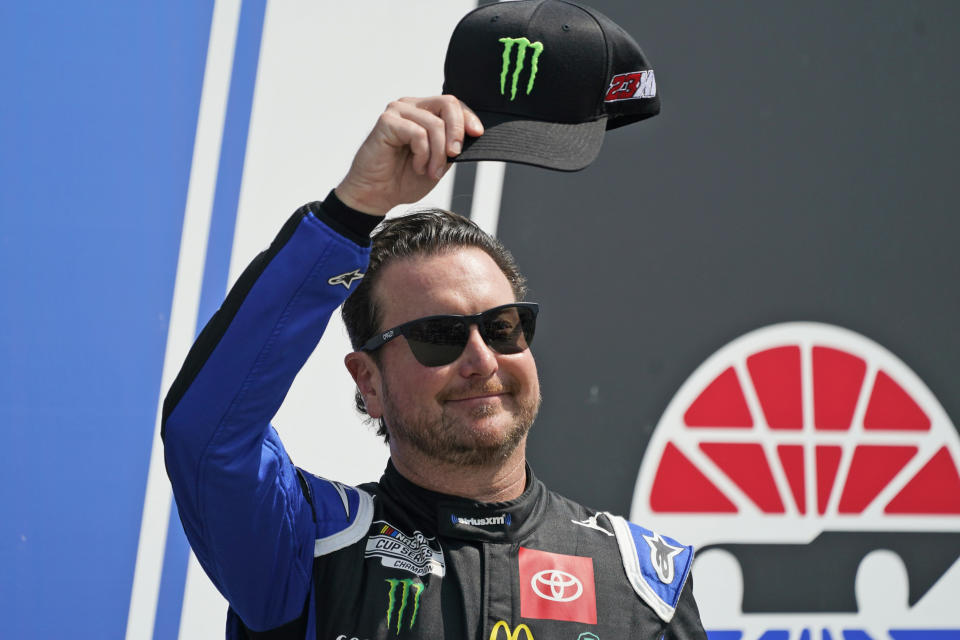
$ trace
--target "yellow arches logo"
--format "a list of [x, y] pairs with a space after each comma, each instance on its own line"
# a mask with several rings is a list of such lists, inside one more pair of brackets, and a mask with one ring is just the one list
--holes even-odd
[[534, 640], [533, 635], [529, 628], [526, 624], [520, 624], [511, 631], [510, 627], [505, 621], [501, 620], [495, 624], [490, 633], [489, 640], [499, 640], [499, 631], [501, 627], [504, 629], [506, 636], [505, 640], [519, 640], [521, 631], [525, 634], [525, 640]]

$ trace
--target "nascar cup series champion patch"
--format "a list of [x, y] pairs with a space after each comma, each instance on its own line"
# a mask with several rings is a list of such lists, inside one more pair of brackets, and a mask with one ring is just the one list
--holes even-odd
[[458, 97], [478, 114], [486, 131], [481, 137], [466, 139], [463, 152], [453, 161], [492, 160], [515, 162], [566, 171], [582, 170], [598, 156], [606, 131], [656, 115], [661, 108], [653, 69], [634, 39], [606, 16], [591, 8], [558, 0], [520, 0], [485, 5], [466, 15], [455, 28], [446, 55], [443, 92]]

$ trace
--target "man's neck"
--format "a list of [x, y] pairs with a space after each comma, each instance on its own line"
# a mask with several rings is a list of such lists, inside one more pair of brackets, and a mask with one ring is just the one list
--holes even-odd
[[467, 498], [481, 502], [499, 502], [511, 500], [520, 496], [524, 492], [526, 481], [525, 442], [521, 443], [509, 457], [492, 465], [478, 466], [455, 465], [438, 461], [391, 441], [391, 459], [398, 472], [408, 480], [421, 487], [435, 492]]

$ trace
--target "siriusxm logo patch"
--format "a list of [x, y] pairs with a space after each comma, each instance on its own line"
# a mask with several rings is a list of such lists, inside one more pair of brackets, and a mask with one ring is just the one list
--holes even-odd
[[498, 515], [479, 518], [471, 517], [464, 517], [451, 514], [451, 520], [454, 525], [489, 526], [510, 526], [512, 521], [509, 513]]

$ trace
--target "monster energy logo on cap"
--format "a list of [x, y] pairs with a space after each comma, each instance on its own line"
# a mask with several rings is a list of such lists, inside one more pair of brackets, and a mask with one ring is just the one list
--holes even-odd
[[424, 584], [412, 579], [385, 579], [390, 586], [388, 594], [387, 627], [390, 628], [397, 597], [398, 586], [400, 592], [399, 597], [400, 603], [397, 615], [396, 632], [398, 636], [401, 629], [404, 614], [410, 599], [409, 595], [412, 590], [413, 609], [409, 619], [408, 629], [413, 628], [418, 612], [420, 595], [424, 588]]
[[524, 66], [526, 54], [528, 47], [534, 51], [530, 61], [530, 70], [525, 94], [529, 95], [533, 89], [538, 69], [539, 58], [544, 49], [542, 42], [532, 42], [526, 37], [515, 38], [503, 37], [498, 40], [505, 45], [503, 49], [500, 82], [500, 94], [505, 96], [507, 75], [510, 67], [511, 51], [514, 45], [518, 45], [515, 65], [511, 84], [510, 101], [515, 100], [519, 78]]

